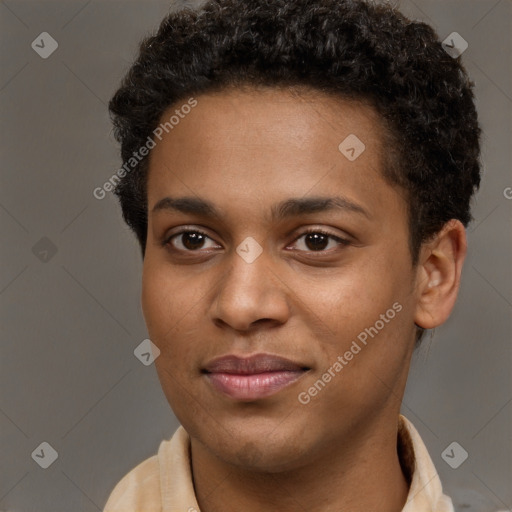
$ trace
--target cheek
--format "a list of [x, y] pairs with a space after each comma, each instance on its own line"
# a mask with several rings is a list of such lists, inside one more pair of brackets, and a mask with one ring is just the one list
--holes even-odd
[[[411, 276], [405, 271], [407, 259], [399, 260], [393, 257], [380, 257], [374, 256], [346, 267], [331, 280], [314, 283], [308, 282], [307, 295], [302, 297], [302, 301], [316, 314], [310, 318], [319, 318], [309, 325], [313, 335], [319, 341], [318, 347], [323, 354], [321, 363], [328, 367], [352, 348], [357, 354], [347, 354], [351, 359], [345, 373], [360, 370], [369, 371], [373, 369], [384, 377], [388, 370], [392, 373], [397, 371], [393, 363], [402, 364], [404, 355], [407, 353], [413, 331], [413, 312], [410, 293], [411, 283]], [[353, 343], [360, 345], [360, 350]]]
[[186, 315], [187, 311], [190, 310], [193, 293], [172, 276], [168, 270], [162, 271], [160, 266], [153, 265], [149, 262], [145, 262], [142, 279], [142, 298], [141, 303], [145, 321], [151, 338], [156, 345], [166, 345], [166, 340], [173, 335], [173, 331]]
[[327, 281], [323, 280], [315, 285], [308, 282], [307, 291], [307, 298], [302, 299], [317, 313], [318, 317], [332, 328], [333, 333], [337, 333], [346, 338], [357, 334], [360, 330], [376, 321], [381, 313], [385, 313], [400, 296], [400, 284], [389, 273], [377, 267], [365, 264], [361, 265], [357, 264], [359, 268], [345, 269], [337, 276]]
[[169, 296], [170, 291], [166, 281], [159, 280], [150, 264], [145, 260], [142, 277], [142, 294], [141, 301], [142, 309], [146, 325], [151, 338], [155, 342], [161, 336], [157, 336], [162, 326], [162, 322], [165, 318], [164, 312], [167, 308], [167, 304], [166, 296]]
[[170, 372], [174, 375], [185, 374], [197, 365], [197, 347], [204, 347], [204, 326], [200, 320], [205, 318], [204, 304], [201, 298], [207, 293], [195, 285], [191, 285], [188, 279], [173, 274], [168, 267], [157, 265], [153, 266], [148, 263], [143, 269], [142, 290], [142, 309], [149, 336], [152, 341], [161, 350], [156, 362], [161, 371]]
[[192, 300], [192, 295], [171, 277], [168, 271], [157, 271], [158, 267], [153, 267], [147, 263], [143, 270], [141, 304], [150, 340], [160, 349], [160, 353], [154, 362], [162, 388], [172, 408], [178, 407], [185, 395], [183, 390], [187, 388], [187, 374], [192, 366], [192, 358], [189, 352], [193, 343], [188, 343], [189, 337], [185, 331], [187, 327], [187, 313], [191, 315], [189, 300]]

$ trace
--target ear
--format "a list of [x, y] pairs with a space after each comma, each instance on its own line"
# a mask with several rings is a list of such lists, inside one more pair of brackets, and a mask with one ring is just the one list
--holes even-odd
[[453, 219], [444, 225], [432, 240], [423, 244], [420, 250], [415, 289], [417, 300], [415, 316], [415, 323], [419, 326], [429, 330], [444, 323], [448, 318], [453, 308], [458, 294], [462, 269], [467, 250], [467, 244], [465, 228], [459, 220]]

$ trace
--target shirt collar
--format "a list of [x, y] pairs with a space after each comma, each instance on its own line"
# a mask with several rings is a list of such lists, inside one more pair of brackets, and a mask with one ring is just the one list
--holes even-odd
[[[397, 447], [401, 465], [410, 486], [407, 502], [401, 512], [454, 512], [451, 500], [443, 494], [440, 480], [433, 463], [419, 434], [410, 421], [400, 414], [399, 418]], [[171, 439], [160, 444], [158, 455], [160, 470], [160, 487], [162, 495], [162, 512], [168, 512], [181, 511], [200, 512], [194, 489], [191, 469], [190, 452], [190, 437], [181, 425]]]
[[454, 512], [453, 505], [451, 499], [443, 494], [440, 479], [425, 445], [413, 424], [400, 414], [398, 430], [398, 451], [404, 474], [410, 478], [410, 487], [408, 497], [402, 512]]

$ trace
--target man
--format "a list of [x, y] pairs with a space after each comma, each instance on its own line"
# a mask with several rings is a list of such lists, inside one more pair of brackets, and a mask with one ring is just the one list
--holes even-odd
[[181, 425], [171, 440], [161, 442], [159, 452], [126, 475], [111, 493], [104, 512], [174, 510], [210, 512], [265, 511], [442, 512], [453, 510], [418, 432], [400, 412], [411, 356], [424, 331], [440, 325], [449, 317], [456, 301], [466, 249], [465, 227], [470, 220], [470, 199], [480, 183], [479, 130], [471, 87], [461, 63], [447, 54], [430, 26], [410, 21], [390, 7], [357, 0], [212, 0], [196, 11], [187, 8], [164, 19], [157, 34], [142, 42], [139, 56], [109, 104], [125, 164], [116, 190], [126, 221], [138, 237], [143, 257], [143, 311], [151, 340], [160, 351], [155, 363], [164, 393]]

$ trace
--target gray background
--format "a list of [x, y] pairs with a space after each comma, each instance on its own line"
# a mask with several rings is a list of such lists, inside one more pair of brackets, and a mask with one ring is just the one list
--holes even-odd
[[[14, 512], [85, 512], [101, 510], [113, 486], [135, 465], [155, 453], [161, 440], [170, 437], [178, 425], [160, 388], [153, 365], [145, 367], [132, 352], [147, 336], [140, 306], [141, 261], [138, 246], [122, 220], [113, 195], [97, 201], [91, 193], [119, 168], [118, 148], [112, 136], [106, 105], [135, 54], [139, 39], [154, 29], [169, 9], [169, 1], [1, 1], [1, 122], [2, 180], [0, 203], [2, 235], [0, 292], [2, 336], [0, 426], [2, 435], [0, 489], [0, 510]], [[436, 1], [404, 0], [400, 8], [408, 15], [432, 23], [442, 39], [455, 30], [470, 43], [462, 58], [476, 84], [479, 113], [485, 131], [483, 153], [484, 179], [474, 207], [475, 220], [468, 229], [469, 247], [460, 297], [450, 320], [416, 353], [402, 411], [420, 431], [443, 481], [445, 492], [453, 497], [457, 510], [487, 512], [512, 508], [512, 471], [511, 306], [511, 202], [503, 192], [512, 185], [510, 169], [511, 115], [511, 3], [507, 0]], [[455, 440], [470, 454], [458, 470], [447, 466], [440, 453]], [[45, 30], [59, 43], [57, 51], [43, 60], [30, 45]], [[44, 441], [58, 451], [58, 459], [47, 469], [42, 469], [30, 455]]]

